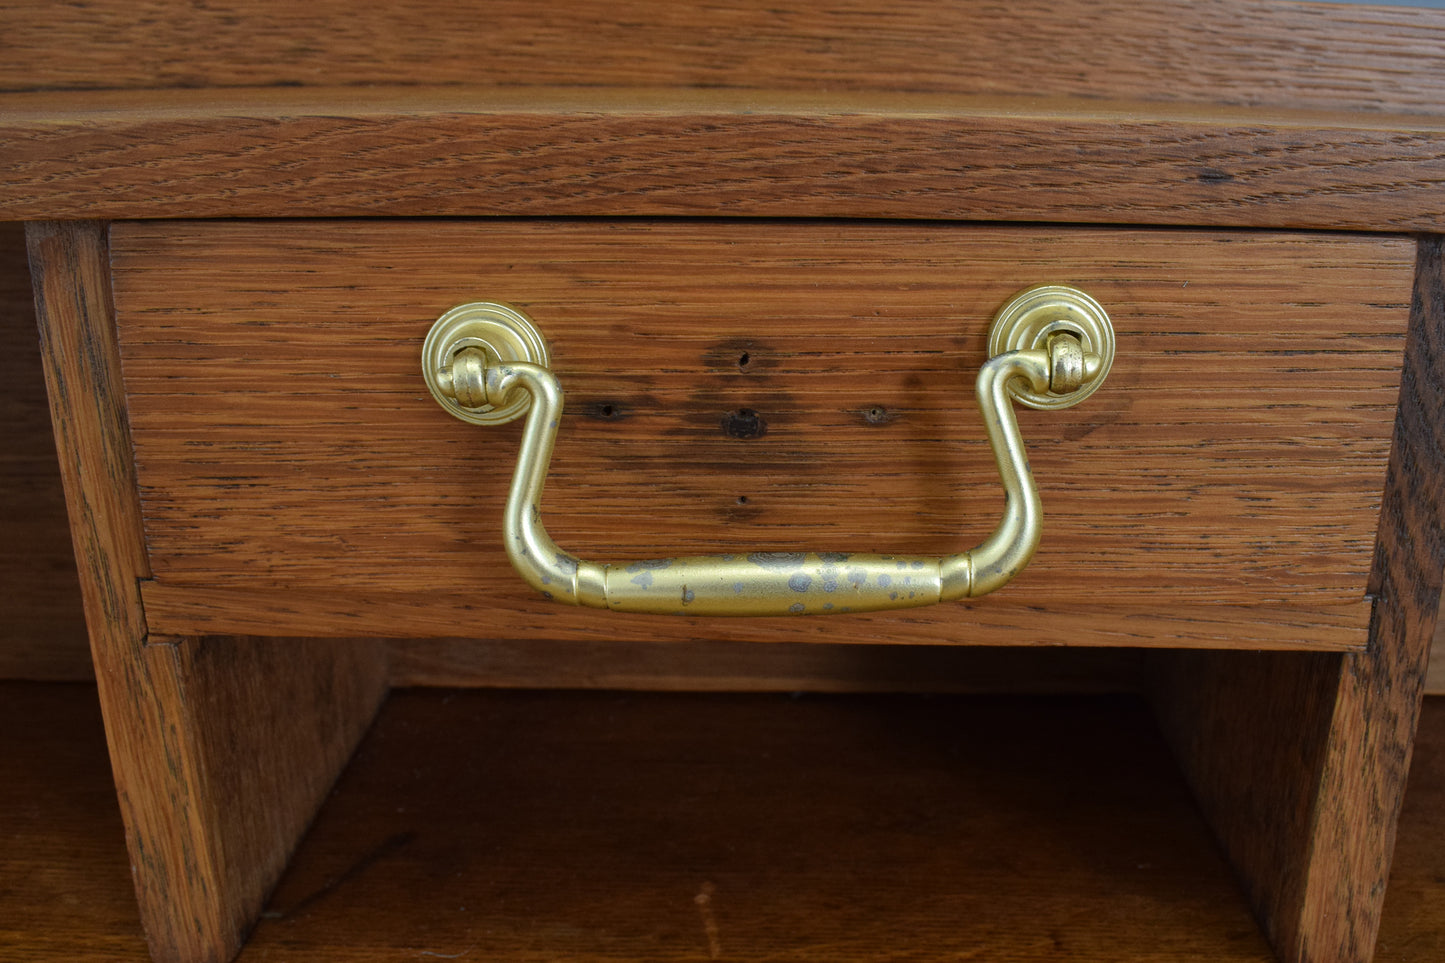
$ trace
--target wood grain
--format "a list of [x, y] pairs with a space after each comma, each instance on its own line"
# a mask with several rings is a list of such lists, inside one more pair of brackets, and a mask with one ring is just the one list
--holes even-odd
[[[550, 643], [538, 640], [408, 639], [387, 646], [390, 686], [457, 685], [499, 687], [641, 689], [680, 691], [816, 691], [1123, 692], [1139, 690], [1140, 659], [1127, 650], [1041, 650], [938, 647], [775, 645], [742, 646], [704, 641], [685, 646], [612, 639], [596, 643]], [[0, 514], [7, 532], [0, 560], [6, 590], [0, 600], [0, 678], [80, 679], [93, 677], [35, 333], [33, 305], [22, 225], [0, 225], [0, 293], [4, 306], [1, 392], [8, 443], [0, 458], [8, 473]]]
[[883, 217], [1422, 231], [1445, 228], [1445, 12], [1256, 0], [972, 4], [930, 0], [834, 0], [826, 5], [749, 0], [682, 6], [656, 0], [496, 1], [483, 11], [455, 3], [299, 5], [257, 0], [217, 7], [163, 0], [62, 7], [29, 1], [0, 9], [7, 56], [0, 66], [0, 218], [441, 215], [699, 215]]
[[1158, 700], [1162, 718], [1205, 811], [1245, 879], [1256, 909], [1284, 959], [1367, 962], [1373, 951], [1442, 584], [1445, 567], [1445, 317], [1445, 245], [1433, 238], [1421, 241], [1410, 332], [1371, 590], [1375, 600], [1367, 652], [1340, 656], [1169, 654]]
[[1143, 661], [1140, 653], [1127, 649], [1067, 649], [897, 646], [884, 644], [843, 646], [777, 643], [757, 646], [704, 640], [685, 645], [617, 639], [598, 641], [443, 639], [391, 640], [388, 645], [390, 682], [393, 687], [430, 686], [714, 692], [915, 693], [1137, 693], [1142, 689]]
[[1132, 700], [781, 697], [402, 692], [393, 694], [270, 903], [239, 963], [298, 955], [295, 947], [315, 945], [357, 963], [428, 955], [497, 960], [821, 960], [933, 959], [1046, 960], [1265, 961], [1271, 959], [1142, 707]]
[[[1445, 574], [1445, 240], [1434, 237], [1421, 240], [1394, 444], [1380, 518], [1380, 536], [1370, 589], [1375, 598], [1369, 652], [1345, 657], [1320, 794], [1322, 804], [1316, 831], [1316, 858], [1328, 861], [1328, 870], [1311, 874], [1304, 905], [1304, 946], [1319, 956], [1352, 951], [1364, 957], [1372, 950], [1379, 922], [1380, 904], [1394, 849], [1395, 833], [1418, 718], [1429, 650]], [[1338, 908], [1359, 905], [1359, 916]]]
[[1034, 0], [1003, 5], [920, 0], [832, 0], [825, 4], [771, 0], [682, 5], [659, 0], [492, 0], [484, 8], [435, 0], [363, 4], [324, 0], [302, 5], [266, 0], [200, 5], [169, 0], [94, 0], [79, 8], [30, 1], [7, 4], [0, 16], [8, 53], [0, 67], [0, 88], [7, 90], [312, 86], [318, 85], [659, 86], [687, 89], [893, 91], [1154, 100], [1438, 114], [1445, 99], [1445, 15], [1441, 11], [1248, 0], [1103, 0]]
[[[1328, 861], [1314, 862], [1315, 822], [1322, 803], [1320, 786], [1341, 672], [1341, 656], [1331, 654], [1159, 652], [1153, 696], [1160, 723], [1208, 821], [1224, 847], [1261, 922], [1283, 959], [1309, 961], [1334, 959], [1328, 955], [1302, 956], [1304, 894], [1310, 873], [1319, 871]], [[1335, 911], [1359, 915], [1362, 907], [1346, 902]], [[1348, 954], [1339, 960], [1369, 959]]]
[[28, 237], [45, 367], [109, 746], [147, 939], [156, 961], [226, 961], [233, 955], [295, 842], [370, 719], [385, 689], [384, 655], [378, 648], [351, 644], [280, 650], [238, 640], [149, 645], [138, 583], [148, 573], [117, 357], [105, 225], [83, 222], [31, 224]]
[[[280, 646], [266, 639], [209, 638], [146, 646], [143, 654], [167, 715], [181, 731], [184, 743], [176, 748], [195, 775], [187, 816], [204, 842], [186, 868], [204, 888], [194, 912], [212, 912], [218, 919], [171, 943], [166, 930], [186, 925], [172, 899], [157, 907], [141, 902], [153, 955], [160, 959], [226, 961], [234, 955], [331, 787], [367, 729], [386, 692], [384, 653], [374, 644], [312, 640], [303, 646]], [[168, 812], [175, 803], [153, 796], [146, 804]], [[157, 867], [137, 856], [138, 879]]]
[[[168, 725], [164, 671], [152, 673], [152, 659], [143, 649], [146, 630], [137, 581], [148, 573], [135, 490], [114, 339], [105, 227], [95, 223], [30, 225], [27, 233], [47, 382], [98, 683], [119, 797], [135, 868], [135, 882], [151, 947], [159, 958], [203, 957], [210, 942], [235, 944], [237, 931], [221, 937], [215, 909], [202, 894], [210, 883], [209, 874], [190, 871], [199, 864], [209, 871], [204, 825], [180, 815], [204, 807], [194, 805], [199, 792], [181, 734]], [[163, 762], [169, 757], [177, 761], [169, 773]]]
[[1179, 605], [1153, 612], [1133, 606], [1004, 603], [995, 595], [992, 610], [982, 602], [919, 615], [886, 617], [861, 615], [840, 619], [689, 619], [590, 612], [526, 601], [495, 601], [479, 617], [475, 600], [443, 607], [430, 595], [216, 589], [145, 582], [142, 591], [150, 620], [168, 631], [349, 638], [370, 634], [398, 640], [450, 637], [463, 630], [475, 637], [517, 642], [527, 639], [562, 639], [605, 645], [618, 638], [670, 644], [723, 641], [729, 643], [874, 644], [881, 638], [889, 644], [927, 645], [1148, 647], [1349, 650], [1363, 644], [1362, 613], [1350, 605], [1313, 609], [1221, 604]]
[[[868, 224], [488, 221], [484, 223], [118, 225], [114, 261], [126, 381], [153, 576], [144, 593], [153, 631], [547, 637], [1248, 646], [1362, 646], [1369, 610], [1364, 595], [1395, 402], [1414, 244], [1381, 238], [959, 228]], [[955, 552], [983, 539], [1000, 511], [999, 486], [968, 387], [983, 357], [985, 320], [1016, 290], [1045, 279], [1074, 281], [1110, 307], [1122, 346], [1108, 384], [1084, 406], [1020, 416], [1046, 509], [1045, 543], [1029, 570], [1000, 594], [964, 605], [834, 620], [671, 620], [542, 606], [506, 565], [497, 529], [520, 424], [488, 431], [450, 419], [426, 394], [416, 367], [420, 341], [433, 318], [460, 301], [496, 298], [530, 311], [551, 341], [553, 364], [569, 396], [546, 500], [549, 526], [563, 547], [599, 561], [735, 549]], [[727, 428], [740, 410], [767, 424], [760, 438], [733, 438]]]
[[1069, 101], [991, 96], [746, 92], [708, 90], [559, 88], [328, 89], [9, 95], [0, 102], [0, 217], [160, 217], [717, 215], [915, 218], [1419, 231], [1445, 229], [1445, 131], [1439, 118], [1289, 111], [1276, 108], [1153, 105], [1133, 100]]
[[0, 426], [0, 589], [0, 678], [83, 679], [92, 677], [91, 662], [41, 366], [23, 229], [19, 224], [0, 224]]

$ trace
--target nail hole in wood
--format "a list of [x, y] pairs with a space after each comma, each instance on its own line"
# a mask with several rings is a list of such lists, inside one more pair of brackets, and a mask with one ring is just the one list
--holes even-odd
[[587, 416], [599, 420], [620, 420], [626, 417], [627, 413], [624, 407], [614, 403], [596, 402], [588, 405], [584, 409]]
[[881, 425], [886, 424], [892, 420], [894, 416], [884, 407], [879, 405], [876, 405], [863, 409], [862, 413], [865, 422], [871, 425]]

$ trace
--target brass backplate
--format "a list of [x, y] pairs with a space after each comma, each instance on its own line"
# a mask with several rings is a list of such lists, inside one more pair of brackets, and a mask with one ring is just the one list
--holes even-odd
[[422, 370], [428, 389], [440, 405], [457, 418], [473, 424], [492, 425], [509, 422], [525, 414], [531, 403], [531, 395], [522, 391], [514, 392], [500, 407], [489, 404], [474, 408], [462, 405], [445, 390], [454, 357], [465, 348], [480, 348], [486, 355], [488, 364], [523, 362], [547, 366], [549, 361], [545, 340], [528, 317], [514, 308], [496, 302], [474, 302], [451, 308], [433, 324], [424, 341], [422, 352]]
[[1050, 336], [1062, 332], [1072, 333], [1080, 339], [1084, 352], [1099, 356], [1098, 374], [1075, 390], [1062, 394], [1034, 391], [1016, 383], [1010, 386], [1010, 392], [1018, 402], [1033, 408], [1052, 410], [1070, 407], [1085, 399], [1103, 383], [1112, 363], [1115, 350], [1115, 337], [1112, 325], [1103, 307], [1086, 293], [1067, 285], [1041, 284], [1022, 290], [998, 311], [990, 329], [988, 347], [990, 357], [1012, 350], [1045, 349]]

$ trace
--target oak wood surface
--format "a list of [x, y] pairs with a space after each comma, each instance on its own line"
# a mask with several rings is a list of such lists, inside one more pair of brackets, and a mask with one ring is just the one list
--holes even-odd
[[[874, 223], [494, 222], [117, 224], [113, 254], [124, 367], [153, 578], [144, 588], [150, 627], [157, 632], [528, 637], [1227, 645], [1348, 647], [1362, 645], [1369, 607], [1364, 594], [1393, 417], [1414, 243], [1386, 238], [995, 229]], [[986, 321], [1014, 291], [1041, 280], [1077, 282], [1111, 309], [1121, 344], [1108, 384], [1080, 407], [1019, 416], [1045, 506], [1045, 541], [1032, 566], [1001, 593], [967, 604], [833, 620], [674, 620], [542, 606], [505, 563], [498, 526], [520, 425], [486, 429], [454, 421], [427, 396], [417, 368], [421, 339], [432, 320], [457, 302], [493, 298], [529, 311], [551, 342], [553, 365], [568, 395], [544, 511], [558, 544], [586, 558], [618, 560], [735, 549], [949, 553], [982, 541], [1000, 512], [999, 485], [969, 388], [983, 356]]]
[[173, 3], [10, 6], [0, 13], [0, 33], [12, 39], [0, 76], [0, 128], [8, 148], [0, 177], [0, 208], [10, 217], [298, 216], [370, 214], [731, 214], [932, 217], [1232, 225], [1438, 229], [1445, 217], [1445, 134], [1441, 134], [1445, 17], [1439, 12], [1241, 0], [984, 5], [920, 0], [884, 5], [856, 0], [798, 7], [752, 0], [697, 7], [654, 2], [494, 3], [481, 10], [453, 5], [291, 5], [257, 1], [218, 9]]
[[[1163, 729], [1211, 827], [1223, 845], [1260, 920], [1284, 960], [1332, 960], [1328, 953], [1305, 955], [1302, 916], [1307, 876], [1328, 861], [1314, 862], [1315, 826], [1320, 799], [1325, 756], [1341, 672], [1341, 655], [1264, 653], [1194, 653], [1159, 653], [1153, 699]], [[1335, 908], [1342, 914], [1359, 914], [1360, 906], [1347, 903]], [[1362, 960], [1357, 948], [1339, 960]]]
[[1114, 959], [1266, 961], [1270, 958], [1144, 712], [1131, 700], [869, 699], [486, 693], [428, 694], [395, 692], [275, 894], [240, 961], [285, 959], [303, 939], [357, 962], [415, 956], [487, 959], [651, 960]]
[[1001, 5], [922, 0], [831, 0], [825, 4], [770, 0], [681, 5], [660, 0], [494, 0], [483, 7], [435, 0], [359, 4], [322, 0], [303, 5], [267, 0], [198, 5], [170, 0], [97, 0], [74, 8], [27, 0], [0, 10], [0, 35], [8, 37], [0, 88], [7, 91], [347, 85], [428, 85], [725, 88], [756, 90], [890, 91], [1128, 99], [1438, 114], [1445, 95], [1445, 14], [1440, 11], [1255, 0], [1105, 0], [1037, 0]]
[[1445, 229], [1445, 123], [1435, 117], [1364, 115], [1262, 108], [923, 94], [694, 90], [689, 89], [505, 88], [286, 89], [16, 94], [0, 100], [0, 218], [451, 215], [700, 215], [880, 217], [1418, 231]]
[[[1311, 874], [1305, 895], [1303, 923], [1306, 947], [1320, 956], [1350, 949], [1365, 957], [1373, 950], [1382, 899], [1395, 847], [1396, 826], [1407, 778], [1433, 632], [1445, 576], [1445, 239], [1421, 239], [1399, 408], [1370, 589], [1375, 599], [1368, 652], [1343, 656], [1339, 698], [1335, 705], [1320, 795], [1315, 854], [1329, 869]], [[1339, 908], [1358, 904], [1363, 906], [1357, 918]]]
[[374, 646], [317, 644], [299, 653], [233, 639], [149, 644], [138, 582], [148, 574], [117, 358], [105, 226], [82, 222], [31, 224], [27, 233], [45, 368], [101, 702], [141, 912], [151, 951], [158, 962], [229, 960], [331, 781], [367, 725], [385, 689], [384, 654]]
[[983, 4], [927, 0], [835, 0], [824, 5], [747, 0], [688, 6], [655, 0], [499, 1], [482, 8], [451, 3], [288, 4], [265, 0], [203, 6], [168, 0], [59, 6], [30, 1], [0, 9], [7, 56], [0, 69], [0, 216], [11, 218], [534, 214], [848, 216], [1417, 230], [1445, 227], [1445, 12], [1256, 0]]
[[[157, 695], [167, 715], [178, 723], [187, 739], [183, 749], [197, 781], [188, 816], [205, 837], [199, 865], [187, 866], [204, 888], [199, 907], [220, 917], [219, 923], [161, 950], [155, 934], [159, 916], [173, 926], [184, 925], [173, 902], [145, 907], [147, 931], [154, 955], [163, 960], [227, 960], [234, 954], [335, 780], [368, 727], [387, 690], [384, 655], [375, 644], [314, 640], [299, 649], [262, 639], [216, 638], [145, 646], [144, 658], [153, 663], [167, 659], [165, 680], [176, 688]], [[148, 804], [169, 811], [168, 800], [152, 797]], [[152, 867], [139, 860], [138, 878]], [[150, 764], [157, 767], [170, 761], [152, 757]]]
[[1368, 961], [1373, 951], [1441, 591], [1445, 559], [1445, 243], [1433, 237], [1420, 243], [1410, 331], [1371, 589], [1374, 599], [1368, 651], [1337, 656], [1296, 657], [1277, 654], [1172, 653], [1161, 657], [1166, 667], [1156, 699], [1165, 727], [1204, 810], [1240, 872], [1260, 917], [1282, 957], [1293, 960]]
[[[568, 644], [535, 640], [407, 639], [387, 646], [388, 680], [393, 687], [421, 685], [751, 691], [1137, 691], [1141, 664], [1135, 654], [1120, 650], [1040, 650], [937, 647], [773, 645], [742, 646], [704, 641], [685, 646], [617, 640]], [[0, 676], [12, 678], [93, 678], [40, 364], [22, 225], [0, 225], [5, 320], [0, 335], [9, 343], [1, 354], [7, 446], [0, 457], [17, 475], [7, 475], [7, 498], [0, 503], [8, 531], [25, 533], [3, 539], [4, 592], [1, 596]]]
[[[210, 13], [147, 6], [135, 23], [118, 23], [107, 9], [49, 15], [24, 49], [65, 47], [67, 59], [129, 60], [110, 83], [214, 85], [227, 70], [243, 84], [293, 83], [289, 65], [260, 80], [245, 75], [265, 62], [296, 64], [308, 82], [356, 84], [345, 93], [257, 89], [181, 94], [79, 92], [8, 95], [0, 105], [0, 214], [13, 217], [376, 214], [708, 214], [921, 217], [1438, 231], [1445, 222], [1445, 138], [1438, 120], [1439, 32], [1431, 16], [1286, 5], [1209, 4], [1145, 15], [1130, 4], [1102, 8], [1095, 50], [1130, 51], [1130, 37], [1156, 42], [1133, 70], [1111, 57], [1097, 68], [1013, 71], [1025, 93], [1039, 93], [1038, 74], [1058, 73], [1063, 100], [1024, 107], [1012, 93], [954, 87], [957, 39], [914, 16], [919, 7], [900, 7], [856, 32], [881, 38], [861, 59], [835, 4], [821, 34], [793, 19], [776, 32], [736, 29], [739, 6], [712, 7], [686, 25], [664, 15], [654, 28], [618, 18], [623, 39], [673, 36], [618, 68], [666, 88], [718, 78], [758, 50], [783, 51], [771, 90], [725, 89], [714, 95], [638, 92], [636, 78], [605, 96], [554, 88], [508, 95], [465, 64], [445, 82], [485, 85], [402, 93], [366, 88], [370, 63], [387, 61], [394, 85], [428, 73], [408, 56], [409, 26], [351, 10], [341, 43], [305, 43], [315, 8], [213, 21]], [[1303, 755], [1323, 767], [1321, 816], [1307, 833], [1312, 862], [1271, 931], [1300, 953], [1361, 955], [1372, 938], [1381, 866], [1409, 738], [1414, 677], [1423, 659], [1426, 581], [1387, 565], [1367, 655], [1300, 657], [1283, 689], [1315, 702], [1281, 738], [1296, 738], [1314, 718], [1329, 721]], [[285, 660], [272, 647], [222, 642], [146, 646], [105, 698], [114, 716], [129, 712], [152, 748], [176, 748], [183, 793], [207, 794], [208, 763], [228, 751], [255, 757], [199, 725], [233, 700], [246, 712]], [[272, 628], [394, 631], [425, 610], [422, 595], [378, 608], [270, 588], [188, 592], [162, 580], [143, 599], [168, 632]], [[1244, 617], [1266, 638], [1235, 636], [1233, 644], [1360, 644], [1360, 606], [1343, 622], [1331, 611], [1302, 627], [1287, 608], [1232, 609], [1212, 626], [1186, 605], [1169, 613], [1190, 626], [1183, 637], [1158, 621], [1094, 641], [1148, 639], [1207, 645]], [[134, 546], [134, 525], [115, 539], [73, 494], [71, 507], [90, 536], [88, 607], [113, 617], [101, 639], [117, 651], [142, 640], [134, 581], [140, 562], [106, 577], [96, 564], [116, 546]], [[554, 57], [580, 34], [528, 33], [556, 9], [540, 5], [497, 27], [525, 37], [573, 83], [603, 57]], [[354, 693], [375, 692], [379, 648], [335, 647], [298, 655], [297, 685], [350, 658]], [[234, 877], [257, 873], [270, 849], [203, 813], [207, 859], [230, 850], [250, 853]], [[857, 63], [877, 64], [895, 87], [818, 94], [830, 63], [860, 77]], [[172, 37], [170, 19], [216, 73], [192, 73], [171, 54], [154, 54]], [[167, 745], [156, 706], [187, 706], [193, 723]], [[77, 87], [47, 51], [28, 84]], [[72, 470], [72, 492], [124, 491], [114, 471], [88, 482]], [[1172, 27], [1224, 11], [1228, 16], [1176, 46]], [[244, 918], [256, 887], [207, 911]], [[1003, 62], [1030, 56], [1038, 29], [1023, 43], [1003, 42]], [[470, 32], [460, 28], [421, 49], [444, 54]], [[1014, 621], [1009, 641], [1047, 641], [1026, 621]], [[1432, 464], [1425, 442], [1395, 465]], [[1127, 94], [1101, 92], [1100, 78], [1117, 73]], [[711, 65], [689, 52], [711, 42], [721, 56]], [[118, 694], [144, 692], [152, 702], [125, 709]], [[504, 618], [535, 632], [522, 611], [498, 607]], [[366, 713], [359, 697], [343, 721], [355, 728]], [[1276, 88], [1265, 62], [1295, 78]], [[1058, 609], [1032, 614], [1039, 626], [1058, 622]], [[716, 896], [698, 891], [701, 923]], [[351, 60], [350, 76], [327, 69], [328, 61]], [[914, 641], [944, 641], [925, 624]], [[436, 632], [446, 613], [411, 630]], [[231, 669], [259, 685], [234, 687]], [[1392, 552], [1408, 551], [1399, 539], [1381, 539]], [[1339, 676], [1302, 669], [1338, 665]], [[1434, 561], [1433, 539], [1416, 548]], [[115, 468], [110, 451], [91, 462]], [[788, 87], [791, 62], [803, 87]]]
[[[105, 228], [96, 223], [36, 224], [27, 233], [49, 398], [69, 506], [80, 581], [119, 798], [136, 869], [134, 877], [151, 947], [164, 960], [189, 947], [198, 959], [204, 951], [196, 942], [225, 941], [216, 931], [225, 927], [201, 893], [210, 884], [205, 820], [177, 818], [174, 808], [160, 805], [167, 798], [181, 800], [180, 811], [206, 809], [193, 803], [199, 792], [195, 773], [167, 720], [166, 663], [143, 651], [146, 630], [137, 581], [148, 573], [135, 490], [114, 341]], [[179, 762], [168, 774], [163, 763], [168, 754]], [[187, 867], [204, 865], [200, 875]]]
[[40, 361], [23, 226], [0, 223], [0, 678], [83, 679], [92, 677], [89, 649]]
[[700, 640], [686, 645], [620, 639], [574, 642], [528, 639], [406, 639], [388, 641], [389, 680], [394, 687], [432, 686], [718, 692], [1033, 693], [1136, 693], [1142, 689], [1143, 660], [1139, 652], [1125, 649], [1063, 649], [869, 645], [840, 646], [780, 643], [754, 645]]

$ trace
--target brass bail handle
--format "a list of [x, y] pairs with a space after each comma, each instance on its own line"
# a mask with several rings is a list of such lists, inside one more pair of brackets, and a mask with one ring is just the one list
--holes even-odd
[[1084, 292], [1062, 285], [1037, 285], [1015, 295], [996, 315], [989, 334], [989, 358], [977, 373], [976, 396], [1006, 496], [1003, 517], [987, 540], [967, 552], [941, 557], [828, 552], [748, 553], [679, 557], [615, 564], [584, 561], [558, 548], [542, 525], [540, 503], [562, 409], [562, 388], [549, 369], [545, 341], [528, 317], [506, 305], [482, 301], [453, 308], [435, 322], [423, 345], [423, 373], [432, 395], [451, 414], [474, 424], [498, 424], [528, 415], [504, 513], [503, 532], [508, 559], [523, 579], [549, 599], [576, 605], [638, 613], [725, 616], [836, 614], [914, 607], [984, 595], [1003, 586], [1027, 565], [1041, 540], [1042, 508], [1011, 401], [1042, 409], [1069, 408], [1096, 390], [1105, 379], [1114, 355], [1114, 332], [1104, 309]]

